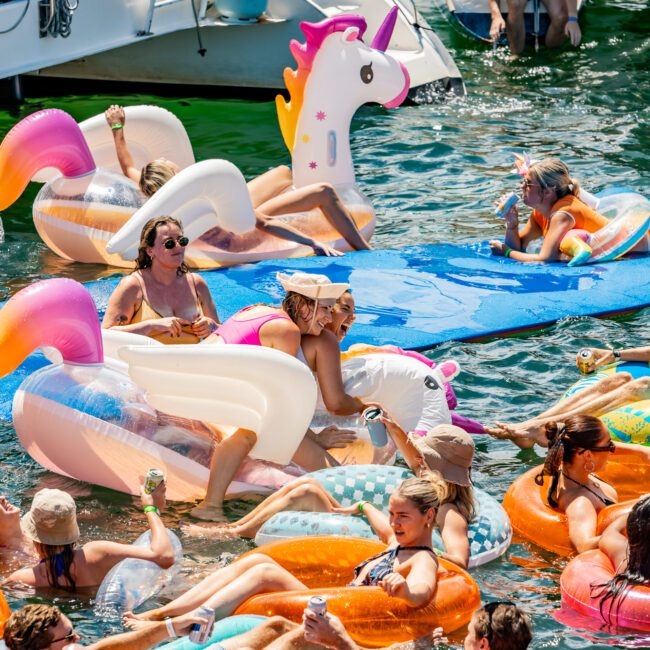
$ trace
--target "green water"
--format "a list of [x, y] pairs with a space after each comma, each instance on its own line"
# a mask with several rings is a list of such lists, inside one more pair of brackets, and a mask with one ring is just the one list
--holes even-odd
[[[649, 107], [650, 87], [650, 10], [643, 0], [596, 0], [584, 14], [582, 47], [509, 60], [505, 51], [495, 52], [465, 37], [434, 0], [417, 3], [453, 54], [465, 78], [469, 96], [448, 103], [387, 111], [373, 106], [361, 109], [354, 120], [351, 144], [361, 187], [371, 197], [380, 218], [373, 243], [379, 247], [448, 241], [468, 242], [500, 235], [500, 222], [489, 213], [493, 198], [513, 185], [512, 153], [526, 147], [538, 157], [560, 155], [589, 190], [622, 184], [649, 195], [650, 163]], [[485, 421], [521, 419], [542, 409], [578, 376], [570, 360], [580, 346], [605, 342], [618, 347], [647, 344], [650, 338], [649, 310], [620, 320], [567, 319], [540, 333], [483, 343], [443, 345], [430, 353], [435, 358], [455, 358], [464, 370], [455, 382], [462, 413]], [[194, 98], [164, 98], [148, 95], [85, 95], [30, 99], [17, 112], [0, 111], [0, 137], [19, 119], [41, 108], [55, 106], [81, 120], [104, 110], [112, 102], [159, 104], [173, 111], [186, 125], [198, 158], [221, 157], [234, 161], [248, 178], [288, 159], [276, 126], [274, 104]], [[550, 614], [559, 602], [558, 580], [563, 561], [528, 544], [514, 544], [505, 558], [475, 571], [484, 598], [516, 598], [533, 615], [535, 624], [534, 648], [583, 648], [635, 642], [599, 633], [589, 639], [557, 623]], [[24, 453], [9, 422], [0, 422], [0, 490], [25, 507], [35, 489], [55, 485], [71, 490], [77, 496], [84, 538], [132, 539], [145, 524], [131, 498], [45, 473]], [[0, 246], [0, 300], [36, 279], [62, 274], [84, 281], [106, 275], [105, 267], [67, 263], [42, 246], [31, 222], [31, 204], [38, 188], [32, 186], [14, 207], [2, 213], [6, 239]], [[506, 442], [482, 440], [477, 444], [476, 483], [500, 498], [514, 478], [541, 459], [534, 451], [520, 452]], [[190, 579], [248, 547], [247, 541], [210, 543], [187, 540], [185, 576]], [[58, 599], [89, 639], [119, 628], [115, 622], [95, 620], [87, 599]], [[186, 506], [172, 506], [166, 520], [171, 527], [188, 514]], [[33, 596], [13, 594], [12, 605], [35, 600]], [[232, 514], [243, 513], [247, 504], [233, 503]]]

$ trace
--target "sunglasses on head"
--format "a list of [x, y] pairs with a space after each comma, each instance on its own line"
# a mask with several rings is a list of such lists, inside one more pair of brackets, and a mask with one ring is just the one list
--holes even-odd
[[166, 249], [170, 250], [175, 248], [177, 244], [181, 247], [185, 247], [189, 244], [189, 240], [187, 236], [182, 236], [176, 239], [170, 238], [164, 241], [163, 245]]
[[489, 643], [492, 644], [493, 640], [493, 635], [492, 618], [494, 613], [498, 607], [502, 605], [507, 606], [516, 606], [512, 601], [496, 601], [485, 604], [483, 608], [486, 613], [488, 617], [488, 633], [486, 637]]
[[580, 455], [588, 451], [597, 453], [602, 452], [607, 452], [614, 453], [616, 450], [616, 446], [614, 442], [610, 439], [609, 443], [607, 445], [599, 446], [595, 446], [588, 449], [584, 449], [577, 453]]

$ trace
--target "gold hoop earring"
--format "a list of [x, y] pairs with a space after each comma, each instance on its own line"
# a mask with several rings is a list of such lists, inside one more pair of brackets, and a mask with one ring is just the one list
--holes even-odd
[[590, 474], [594, 471], [595, 467], [595, 466], [592, 460], [585, 462], [584, 467], [585, 471]]

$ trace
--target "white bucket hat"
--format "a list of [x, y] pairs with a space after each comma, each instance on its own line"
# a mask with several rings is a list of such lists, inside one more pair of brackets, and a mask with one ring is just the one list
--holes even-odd
[[311, 299], [321, 302], [330, 301], [335, 302], [344, 293], [349, 289], [349, 283], [333, 283], [327, 276], [320, 274], [313, 274], [302, 272], [296, 272], [290, 275], [284, 273], [278, 272], [276, 277], [279, 280], [286, 292], [292, 292], [297, 293]]

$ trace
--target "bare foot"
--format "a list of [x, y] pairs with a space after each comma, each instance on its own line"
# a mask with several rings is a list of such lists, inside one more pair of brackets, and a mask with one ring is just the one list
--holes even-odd
[[237, 538], [238, 534], [231, 524], [227, 523], [219, 524], [189, 524], [181, 522], [180, 527], [182, 534], [194, 537], [201, 537], [219, 540], [225, 540]]
[[134, 630], [141, 630], [154, 624], [157, 618], [154, 614], [155, 610], [151, 610], [140, 614], [135, 614], [130, 611], [124, 612], [122, 617], [123, 625], [129, 629]]
[[221, 506], [215, 506], [209, 505], [204, 502], [202, 502], [191, 511], [191, 515], [195, 518], [210, 521], [224, 523], [228, 523], [228, 521]]

